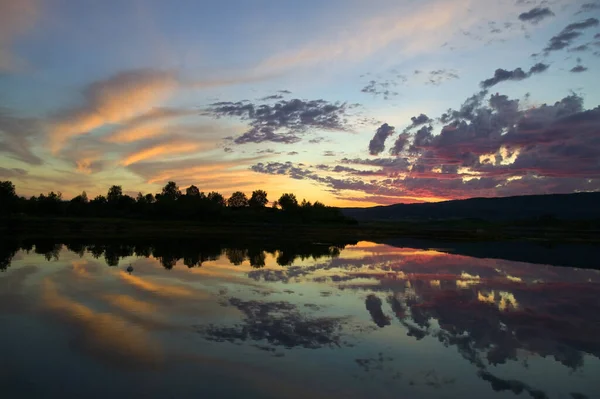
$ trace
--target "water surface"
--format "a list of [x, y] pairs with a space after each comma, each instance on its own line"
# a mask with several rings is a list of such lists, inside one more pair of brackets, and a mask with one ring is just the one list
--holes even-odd
[[223, 245], [205, 242], [177, 242], [99, 243], [41, 241], [1, 247], [0, 272], [0, 385], [2, 397], [115, 397], [376, 398], [447, 398], [470, 397], [501, 398], [596, 398], [600, 390], [600, 277], [599, 271], [495, 259], [477, 258], [429, 250], [361, 242], [356, 245]]

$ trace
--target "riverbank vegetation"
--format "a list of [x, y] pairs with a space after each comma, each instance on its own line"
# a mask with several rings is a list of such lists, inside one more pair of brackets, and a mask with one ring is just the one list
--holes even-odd
[[173, 180], [168, 182], [158, 194], [139, 192], [135, 198], [123, 193], [122, 186], [114, 185], [109, 188], [106, 196], [102, 195], [89, 199], [85, 191], [70, 200], [63, 199], [60, 192], [52, 192], [28, 198], [18, 196], [14, 184], [9, 181], [2, 181], [0, 185], [0, 207], [2, 216], [15, 215], [34, 217], [103, 218], [149, 220], [176, 220], [233, 223], [317, 223], [326, 224], [351, 223], [352, 219], [344, 217], [338, 208], [327, 206], [317, 201], [313, 203], [305, 200], [299, 201], [294, 193], [282, 194], [277, 201], [269, 201], [267, 192], [259, 189], [253, 191], [250, 197], [240, 191], [235, 192], [228, 198], [217, 192], [203, 193], [195, 184], [182, 191]]

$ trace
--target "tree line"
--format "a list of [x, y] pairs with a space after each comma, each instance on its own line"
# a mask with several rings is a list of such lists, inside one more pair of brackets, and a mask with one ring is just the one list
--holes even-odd
[[85, 191], [70, 200], [64, 200], [60, 192], [51, 192], [28, 198], [17, 195], [15, 185], [10, 181], [1, 181], [0, 186], [0, 213], [4, 216], [17, 214], [34, 216], [71, 217], [106, 217], [123, 218], [196, 220], [238, 222], [267, 222], [336, 223], [348, 221], [337, 208], [327, 206], [318, 201], [312, 203], [304, 199], [300, 203], [294, 193], [284, 193], [270, 207], [266, 191], [258, 189], [253, 191], [249, 199], [245, 192], [237, 191], [227, 198], [215, 191], [204, 193], [194, 184], [182, 191], [175, 182], [170, 181], [156, 194], [139, 192], [135, 198], [123, 193], [122, 186], [112, 185], [106, 194], [89, 199]]

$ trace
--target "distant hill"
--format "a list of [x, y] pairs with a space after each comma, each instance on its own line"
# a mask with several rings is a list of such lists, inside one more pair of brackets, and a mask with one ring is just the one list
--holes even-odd
[[463, 219], [469, 218], [488, 220], [517, 220], [539, 218], [553, 218], [567, 220], [600, 219], [600, 192], [587, 193], [538, 195], [491, 198], [476, 198], [461, 200], [456, 200], [434, 203], [410, 204], [399, 204], [366, 208], [342, 208], [343, 215], [361, 221], [432, 220]]

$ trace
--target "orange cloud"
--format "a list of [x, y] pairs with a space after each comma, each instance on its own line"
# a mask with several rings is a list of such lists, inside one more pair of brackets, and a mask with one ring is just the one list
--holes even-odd
[[155, 314], [157, 309], [155, 305], [142, 301], [136, 299], [130, 296], [126, 295], [118, 295], [114, 294], [112, 295], [105, 295], [104, 298], [110, 303], [114, 306], [126, 311], [134, 313]]
[[151, 159], [160, 156], [189, 153], [200, 150], [202, 148], [202, 144], [197, 142], [175, 141], [173, 142], [163, 143], [152, 146], [132, 153], [127, 156], [121, 162], [122, 165], [126, 166], [145, 160]]
[[131, 119], [144, 112], [150, 107], [166, 99], [176, 90], [178, 83], [174, 74], [170, 72], [146, 69], [144, 70], [135, 70], [119, 73], [107, 79], [93, 83], [84, 90], [85, 103], [80, 107], [65, 111], [56, 118], [49, 131], [51, 149], [54, 153], [62, 148], [64, 144], [69, 138], [87, 133], [106, 124], [119, 123]]
[[208, 298], [208, 294], [183, 286], [165, 284], [161, 283], [155, 282], [132, 275], [125, 272], [121, 271], [118, 276], [126, 283], [144, 291], [163, 297], [194, 298], [198, 300]]
[[197, 113], [199, 111], [184, 109], [176, 109], [160, 107], [153, 109], [130, 120], [123, 124], [122, 127], [113, 132], [108, 136], [104, 140], [112, 143], [127, 143], [158, 136], [164, 134], [166, 125], [169, 120]]
[[12, 52], [11, 46], [15, 38], [27, 32], [34, 24], [39, 15], [39, 11], [40, 5], [38, 0], [0, 0], [0, 72], [12, 72], [23, 68], [27, 64]]
[[75, 345], [83, 351], [101, 360], [116, 366], [129, 366], [150, 367], [157, 366], [162, 360], [162, 355], [159, 344], [150, 339], [145, 331], [139, 326], [129, 323], [123, 318], [107, 313], [98, 313], [86, 306], [60, 294], [52, 280], [45, 278], [42, 284], [42, 308], [51, 311], [60, 317], [74, 329], [81, 331], [80, 336]]

